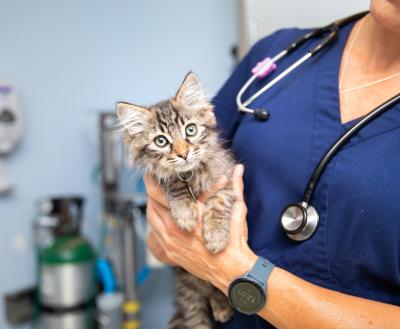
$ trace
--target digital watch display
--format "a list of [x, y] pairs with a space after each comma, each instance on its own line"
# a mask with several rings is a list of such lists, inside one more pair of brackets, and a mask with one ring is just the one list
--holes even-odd
[[243, 276], [236, 279], [230, 284], [228, 292], [228, 298], [231, 305], [239, 312], [249, 315], [258, 313], [263, 308], [266, 303], [266, 282], [274, 266], [273, 264], [261, 257], [260, 256], [250, 272], [247, 273]]
[[232, 287], [231, 292], [229, 295], [229, 300], [236, 310], [242, 313], [247, 314], [252, 314], [257, 313], [264, 307], [266, 300], [266, 296], [263, 288], [256, 282], [248, 279], [240, 278], [232, 282]]

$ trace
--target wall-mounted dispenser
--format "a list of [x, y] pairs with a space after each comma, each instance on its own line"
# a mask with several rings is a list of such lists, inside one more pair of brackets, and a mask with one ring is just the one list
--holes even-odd
[[6, 173], [6, 169], [3, 158], [14, 150], [21, 138], [22, 132], [21, 116], [18, 104], [17, 94], [14, 86], [8, 83], [0, 82], [0, 195], [11, 191], [12, 187]]

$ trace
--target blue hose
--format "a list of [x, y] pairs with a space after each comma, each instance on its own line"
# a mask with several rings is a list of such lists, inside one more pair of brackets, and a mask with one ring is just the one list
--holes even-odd
[[107, 259], [103, 258], [99, 258], [96, 262], [96, 276], [103, 286], [104, 293], [108, 294], [109, 293], [114, 293], [117, 289], [116, 279], [109, 261]]

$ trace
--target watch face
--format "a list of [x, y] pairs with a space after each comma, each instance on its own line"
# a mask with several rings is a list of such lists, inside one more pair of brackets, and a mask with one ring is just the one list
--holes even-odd
[[265, 304], [266, 299], [264, 291], [260, 284], [257, 283], [248, 279], [240, 278], [232, 282], [229, 292], [229, 300], [235, 309], [243, 313], [248, 314], [254, 314], [261, 310]]

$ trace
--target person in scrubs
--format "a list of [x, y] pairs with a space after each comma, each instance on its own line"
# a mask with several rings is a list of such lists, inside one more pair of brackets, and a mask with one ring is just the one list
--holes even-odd
[[[225, 251], [214, 256], [205, 249], [199, 229], [192, 234], [180, 232], [171, 219], [167, 203], [161, 190], [154, 183], [146, 179], [149, 197], [148, 204], [148, 219], [152, 227], [148, 242], [150, 250], [162, 261], [182, 267], [197, 276], [210, 282], [225, 293], [233, 280], [251, 269], [259, 255], [276, 264], [267, 282], [267, 303], [257, 315], [249, 316], [236, 312], [230, 322], [214, 324], [216, 328], [230, 329], [283, 328], [400, 328], [400, 105], [394, 107], [368, 125], [347, 143], [332, 160], [320, 179], [312, 201], [320, 216], [319, 228], [310, 240], [300, 243], [289, 240], [280, 227], [280, 212], [289, 203], [298, 202], [317, 163], [338, 137], [361, 117], [400, 91], [400, 0], [371, 0], [370, 14], [356, 22], [348, 24], [339, 33], [339, 38], [325, 51], [306, 63], [268, 92], [257, 99], [250, 107], [268, 109], [271, 114], [269, 122], [257, 121], [252, 115], [239, 115], [235, 102], [236, 93], [250, 76], [251, 67], [268, 55], [273, 56], [308, 31], [299, 29], [286, 29], [278, 31], [258, 42], [241, 62], [213, 101], [222, 138], [228, 141], [238, 161], [243, 164], [236, 167], [233, 180], [238, 198], [232, 216], [230, 243]], [[299, 51], [282, 60], [278, 71], [282, 71], [319, 40], [307, 42]], [[258, 81], [252, 85], [244, 99], [261, 88], [266, 82]], [[198, 201], [200, 210], [204, 200], [205, 196]], [[216, 189], [224, 184], [222, 179]]]

